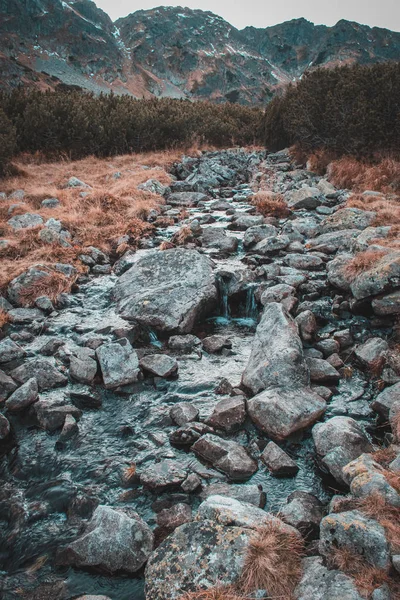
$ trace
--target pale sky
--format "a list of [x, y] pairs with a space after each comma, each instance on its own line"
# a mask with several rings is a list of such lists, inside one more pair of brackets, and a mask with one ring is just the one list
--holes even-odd
[[[339, 19], [345, 19], [372, 26], [383, 27], [400, 32], [400, 0], [254, 0], [186, 0], [182, 2], [165, 2], [165, 6], [183, 6], [212, 11], [240, 29], [248, 25], [263, 27], [272, 25], [296, 18], [303, 17], [317, 24], [334, 25]], [[160, 2], [156, 0], [95, 0], [96, 4], [111, 16], [113, 20], [141, 9], [148, 9], [160, 6]]]

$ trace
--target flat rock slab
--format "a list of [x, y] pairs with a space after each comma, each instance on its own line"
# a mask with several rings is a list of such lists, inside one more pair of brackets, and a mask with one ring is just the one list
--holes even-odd
[[201, 458], [212, 464], [214, 468], [223, 472], [233, 481], [239, 481], [246, 480], [257, 471], [257, 464], [255, 460], [251, 458], [244, 447], [237, 443], [229, 440], [224, 440], [213, 434], [206, 434], [201, 437], [192, 447], [193, 452]]
[[186, 192], [176, 192], [169, 195], [167, 199], [167, 203], [172, 206], [191, 207], [197, 206], [198, 202], [204, 202], [208, 200], [208, 196], [202, 193], [198, 192]]
[[235, 582], [239, 577], [243, 567], [245, 553], [251, 532], [248, 528], [231, 526], [225, 527], [212, 521], [207, 520], [187, 523], [179, 527], [153, 552], [147, 564], [145, 573], [146, 587], [146, 597], [152, 600], [176, 600], [181, 597], [183, 593], [203, 588], [213, 587], [223, 581], [225, 586]]
[[124, 338], [118, 342], [101, 345], [96, 351], [97, 356], [103, 376], [104, 386], [108, 389], [112, 389], [138, 381], [139, 369], [139, 362], [137, 354], [130, 344], [128, 340]]
[[117, 309], [123, 318], [136, 321], [142, 325], [161, 331], [183, 333], [188, 333], [196, 323], [216, 306], [218, 294], [211, 260], [194, 250], [187, 250], [178, 248], [164, 251], [150, 251], [143, 255], [139, 255], [133, 266], [121, 276], [114, 289], [114, 295], [117, 305]]
[[153, 548], [153, 534], [148, 525], [132, 509], [113, 509], [107, 506], [100, 505], [96, 509], [82, 536], [67, 546], [60, 556], [60, 562], [78, 567], [95, 567], [106, 573], [120, 572], [135, 573], [144, 565]]
[[178, 462], [176, 461], [167, 459], [158, 463], [144, 467], [143, 471], [140, 475], [140, 480], [143, 485], [150, 490], [159, 492], [179, 487], [187, 477], [187, 469]]
[[10, 373], [11, 377], [16, 381], [22, 384], [32, 378], [36, 379], [38, 385], [39, 391], [46, 390], [66, 385], [68, 380], [66, 376], [58, 370], [54, 363], [49, 360], [41, 358], [33, 358], [15, 369]]
[[163, 378], [169, 377], [176, 374], [178, 370], [178, 362], [173, 358], [167, 355], [159, 354], [154, 355], [148, 355], [142, 358], [139, 363], [141, 368], [155, 376]]

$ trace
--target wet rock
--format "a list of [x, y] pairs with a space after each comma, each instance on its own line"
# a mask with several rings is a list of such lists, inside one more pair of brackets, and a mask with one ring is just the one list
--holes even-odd
[[15, 369], [10, 373], [11, 377], [16, 381], [20, 383], [25, 383], [32, 378], [36, 378], [39, 390], [40, 391], [47, 390], [66, 385], [67, 381], [67, 377], [57, 369], [53, 362], [49, 360], [41, 358], [33, 358]]
[[288, 315], [279, 303], [269, 303], [265, 307], [253, 341], [251, 354], [247, 365], [242, 377], [242, 383], [254, 393], [273, 387], [284, 388], [288, 386], [295, 388], [303, 387], [308, 384], [309, 378], [307, 366], [304, 359], [302, 345], [299, 337], [296, 323]]
[[366, 368], [376, 368], [378, 364], [383, 364], [388, 347], [388, 343], [381, 338], [375, 337], [368, 340], [363, 344], [355, 348], [355, 355], [358, 361]]
[[287, 504], [280, 508], [280, 516], [283, 521], [300, 531], [306, 539], [317, 539], [319, 535], [320, 522], [323, 516], [323, 508], [321, 503], [318, 498], [308, 492], [300, 491], [295, 491], [287, 497]]
[[177, 249], [172, 249], [161, 252], [157, 251], [150, 251], [144, 255], [139, 255], [134, 266], [121, 276], [114, 289], [114, 296], [117, 302], [117, 307], [122, 317], [131, 320], [136, 320], [141, 324], [162, 331], [177, 331], [181, 333], [189, 332], [196, 321], [197, 322], [215, 306], [217, 301], [217, 291], [211, 261], [206, 257], [193, 250]]
[[50, 397], [40, 398], [34, 405], [34, 409], [38, 423], [44, 429], [51, 432], [61, 428], [64, 426], [66, 415], [72, 415], [77, 420], [79, 420], [83, 412], [73, 405], [68, 403], [67, 399], [62, 395], [55, 395]]
[[9, 338], [5, 338], [4, 340], [0, 341], [0, 364], [4, 364], [24, 357], [26, 353], [25, 353], [24, 349], [17, 344]]
[[82, 536], [68, 545], [60, 557], [62, 563], [78, 567], [95, 567], [107, 573], [113, 573], [123, 571], [127, 573], [136, 573], [144, 564], [153, 550], [153, 535], [149, 527], [139, 516], [136, 512], [128, 508], [113, 509], [107, 506], [99, 505], [96, 509]]
[[386, 569], [390, 566], [390, 554], [388, 542], [386, 538], [384, 528], [376, 521], [367, 517], [360, 511], [355, 510], [336, 514], [337, 513], [333, 513], [327, 516], [321, 521], [320, 530], [320, 540], [319, 549], [321, 554], [328, 556], [331, 554], [334, 548], [345, 548], [357, 555], [361, 555], [370, 564], [379, 568]]
[[310, 389], [302, 386], [298, 390], [291, 388], [272, 388], [260, 393], [248, 401], [248, 413], [255, 425], [262, 431], [274, 439], [281, 440], [286, 438], [296, 431], [303, 429], [314, 423], [326, 411], [326, 403], [319, 395]]
[[296, 474], [299, 469], [297, 465], [284, 450], [272, 441], [270, 441], [264, 450], [261, 455], [261, 459], [266, 465], [273, 475], [280, 476], [292, 476]]
[[187, 470], [177, 461], [167, 459], [162, 462], [146, 466], [140, 475], [140, 481], [145, 487], [155, 492], [159, 492], [179, 487], [187, 477]]
[[202, 435], [213, 432], [212, 428], [203, 423], [192, 422], [181, 427], [174, 431], [170, 434], [169, 439], [171, 444], [177, 446], [190, 446], [194, 444]]
[[165, 528], [170, 531], [172, 531], [185, 523], [192, 521], [192, 510], [188, 504], [177, 503], [170, 508], [162, 509], [157, 515], [157, 523], [159, 527]]
[[124, 338], [114, 343], [104, 344], [97, 349], [96, 353], [100, 366], [102, 372], [104, 385], [106, 389], [112, 389], [138, 381], [139, 371], [139, 362], [137, 354], [130, 344], [128, 340]]
[[228, 229], [232, 230], [245, 231], [251, 227], [259, 226], [264, 224], [264, 217], [256, 215], [252, 216], [253, 215], [244, 215], [240, 216], [228, 225]]
[[243, 567], [244, 556], [251, 529], [240, 527], [226, 527], [207, 520], [187, 523], [177, 528], [172, 535], [166, 538], [150, 557], [146, 567], [145, 575], [146, 587], [146, 597], [152, 600], [177, 600], [187, 591], [194, 591], [200, 587], [205, 588], [214, 586], [223, 581], [225, 585], [235, 582], [239, 577]]
[[320, 359], [314, 358], [308, 358], [307, 362], [310, 372], [311, 381], [320, 384], [335, 385], [339, 383], [340, 379], [340, 374], [336, 370], [328, 361]]
[[155, 376], [164, 378], [169, 377], [176, 374], [178, 370], [178, 364], [175, 358], [162, 354], [157, 354], [153, 355], [148, 355], [143, 357], [139, 362], [140, 367], [144, 370]]
[[378, 413], [386, 420], [389, 418], [389, 414], [391, 409], [396, 403], [400, 402], [400, 383], [395, 384], [395, 385], [388, 387], [379, 394], [376, 397], [371, 404], [371, 408]]
[[323, 559], [318, 556], [303, 559], [303, 575], [301, 581], [295, 591], [295, 600], [363, 600], [353, 580], [342, 572], [334, 569], [329, 570], [323, 564]]
[[218, 335], [214, 335], [203, 339], [202, 342], [202, 346], [205, 351], [210, 354], [221, 352], [224, 348], [228, 348], [228, 349], [232, 348], [232, 342], [228, 336]]
[[326, 359], [333, 354], [337, 354], [340, 350], [340, 345], [338, 341], [334, 339], [330, 338], [328, 339], [324, 339], [319, 341], [315, 346], [316, 349], [321, 351]]
[[84, 409], [93, 409], [100, 408], [102, 404], [101, 396], [97, 390], [89, 386], [85, 385], [74, 384], [69, 386], [69, 392], [71, 399], [79, 408]]
[[204, 228], [201, 238], [202, 246], [206, 248], [215, 248], [219, 250], [221, 254], [228, 255], [236, 252], [239, 242], [238, 238], [232, 236], [228, 236], [224, 229], [215, 227]]
[[234, 396], [232, 397], [224, 398], [215, 405], [212, 415], [206, 422], [211, 426], [220, 429], [222, 429], [227, 432], [231, 432], [239, 428], [245, 422], [246, 414], [245, 399], [241, 396]]
[[39, 226], [43, 224], [43, 218], [39, 214], [31, 213], [26, 213], [21, 215], [17, 215], [8, 220], [7, 222], [10, 227], [15, 230], [31, 228]]
[[360, 425], [353, 418], [341, 416], [335, 416], [323, 423], [317, 424], [313, 427], [312, 434], [318, 455], [321, 457], [322, 463], [339, 483], [346, 484], [343, 474], [343, 467], [364, 453], [372, 452], [372, 446]]
[[263, 291], [260, 298], [261, 302], [264, 306], [271, 302], [281, 302], [285, 299], [296, 294], [295, 288], [289, 285], [285, 284], [279, 284], [270, 287]]
[[61, 432], [58, 439], [58, 443], [63, 443], [67, 441], [73, 437], [78, 434], [79, 430], [78, 424], [76, 420], [73, 415], [67, 414], [65, 418], [64, 424]]
[[362, 230], [370, 226], [376, 216], [376, 213], [371, 211], [366, 211], [356, 208], [344, 208], [337, 211], [332, 215], [326, 218], [320, 226], [320, 232], [321, 234], [345, 230], [351, 230], [355, 229]]
[[336, 331], [334, 334], [334, 340], [338, 342], [341, 350], [342, 350], [349, 347], [353, 344], [354, 340], [352, 335], [349, 329], [345, 329], [345, 330]]
[[222, 496], [236, 499], [244, 503], [249, 503], [257, 507], [263, 508], [262, 495], [262, 487], [254, 484], [237, 484], [215, 483], [209, 485], [201, 492], [200, 497], [204, 500], [211, 496]]
[[180, 352], [191, 352], [198, 349], [201, 344], [201, 340], [197, 337], [190, 334], [185, 335], [171, 336], [168, 341], [168, 347], [173, 350]]
[[0, 370], [0, 402], [4, 401], [11, 394], [16, 390], [18, 386], [11, 377], [10, 378], [7, 374]]
[[183, 402], [175, 405], [171, 408], [169, 413], [171, 418], [177, 425], [181, 426], [185, 425], [190, 422], [198, 420], [199, 412], [197, 408], [193, 405], [189, 403]]
[[6, 439], [8, 436], [10, 432], [10, 424], [8, 420], [4, 415], [0, 413], [0, 441]]
[[267, 224], [263, 224], [248, 228], [245, 233], [243, 240], [243, 245], [245, 248], [249, 248], [255, 245], [264, 239], [268, 237], [275, 236], [277, 235], [277, 228], [272, 225]]
[[317, 329], [317, 324], [315, 316], [311, 310], [305, 310], [296, 316], [295, 320], [298, 326], [301, 339], [306, 342], [310, 342], [315, 336]]
[[71, 378], [76, 381], [83, 384], [92, 384], [97, 372], [97, 362], [93, 357], [95, 352], [88, 348], [82, 348], [80, 351], [79, 356], [71, 356], [70, 360], [69, 373]]
[[290, 244], [290, 240], [288, 236], [282, 235], [274, 236], [268, 237], [259, 242], [253, 247], [252, 251], [263, 256], [266, 256], [275, 254], [281, 250], [284, 250]]
[[37, 298], [36, 297], [35, 303], [36, 307], [41, 310], [47, 314], [48, 314], [55, 310], [53, 304], [48, 296], [41, 296]]
[[320, 200], [321, 193], [319, 189], [314, 187], [305, 186], [298, 190], [290, 191], [285, 194], [285, 199], [291, 209], [296, 210], [303, 209], [310, 210], [314, 209], [321, 204], [321, 198]]
[[239, 481], [248, 479], [253, 474], [257, 471], [257, 463], [249, 455], [244, 447], [237, 443], [229, 440], [224, 440], [212, 434], [206, 434], [199, 439], [192, 447], [193, 452], [201, 458], [212, 464], [214, 468], [224, 473], [233, 481]]
[[10, 396], [6, 402], [6, 407], [8, 411], [12, 412], [16, 412], [23, 409], [28, 407], [36, 401], [38, 397], [38, 386], [36, 378], [31, 378], [24, 384], [20, 387]]

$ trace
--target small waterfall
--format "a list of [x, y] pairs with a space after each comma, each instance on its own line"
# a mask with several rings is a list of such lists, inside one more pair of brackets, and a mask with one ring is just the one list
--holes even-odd
[[222, 276], [218, 276], [217, 278], [219, 290], [220, 301], [220, 305], [221, 317], [229, 321], [231, 315], [230, 310], [229, 304], [228, 287], [226, 280]]
[[157, 347], [157, 348], [161, 348], [162, 346], [162, 344], [158, 339], [157, 335], [155, 331], [151, 329], [149, 329], [148, 332], [150, 344]]
[[246, 292], [245, 317], [254, 321], [257, 321], [258, 315], [258, 309], [254, 291], [256, 286], [252, 285], [249, 285]]

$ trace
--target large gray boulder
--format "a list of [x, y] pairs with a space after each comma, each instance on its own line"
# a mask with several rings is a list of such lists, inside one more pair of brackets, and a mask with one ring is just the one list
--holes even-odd
[[136, 321], [143, 325], [162, 331], [185, 333], [189, 332], [195, 323], [214, 308], [217, 302], [217, 290], [211, 260], [194, 250], [178, 249], [172, 249], [164, 251], [152, 251], [138, 256], [132, 267], [121, 276], [114, 289], [114, 295], [117, 305], [117, 309], [123, 318]]
[[202, 201], [203, 202], [208, 200], [208, 198], [205, 194], [198, 192], [186, 192], [176, 192], [169, 195], [167, 200], [168, 204], [173, 206], [188, 207], [192, 207], [197, 206], [198, 203]]
[[210, 520], [204, 520], [187, 523], [179, 527], [168, 537], [159, 546], [150, 557], [146, 567], [145, 575], [146, 585], [146, 598], [153, 600], [176, 600], [186, 592], [213, 587], [223, 582], [225, 586], [237, 581], [243, 569], [245, 554], [252, 530], [246, 527], [232, 526], [225, 526]]
[[329, 556], [335, 548], [345, 548], [351, 551], [356, 555], [360, 555], [373, 566], [384, 569], [388, 568], [390, 564], [390, 554], [389, 545], [385, 535], [385, 529], [376, 521], [366, 516], [358, 510], [339, 513], [332, 513], [327, 516], [321, 521], [319, 550], [322, 555]]
[[128, 508], [113, 509], [107, 506], [99, 505], [96, 509], [83, 535], [69, 544], [65, 550], [61, 552], [60, 560], [64, 564], [72, 565], [76, 567], [93, 567], [108, 573], [120, 572], [135, 573], [144, 565], [153, 549], [153, 535], [151, 529], [139, 516], [136, 512]]
[[328, 216], [323, 222], [320, 227], [320, 234], [353, 229], [363, 230], [370, 226], [376, 216], [376, 213], [371, 211], [366, 211], [356, 208], [344, 208], [337, 211], [332, 215]]
[[295, 596], [296, 600], [364, 600], [358, 591], [354, 581], [342, 572], [334, 569], [330, 570], [323, 565], [323, 559], [317, 555], [303, 559], [303, 575], [301, 580], [295, 591]]
[[31, 213], [26, 213], [21, 215], [17, 215], [8, 220], [8, 225], [12, 228], [17, 230], [20, 229], [24, 229], [37, 227], [43, 224], [43, 218], [39, 214]]
[[362, 428], [355, 420], [349, 417], [341, 416], [336, 416], [323, 423], [316, 424], [313, 428], [312, 433], [317, 452], [323, 465], [333, 476], [340, 484], [347, 484], [343, 474], [343, 469], [348, 463], [357, 458], [364, 453], [371, 452], [373, 448]]
[[13, 379], [21, 384], [26, 383], [29, 379], [34, 378], [36, 379], [38, 385], [39, 391], [47, 390], [66, 385], [67, 381], [67, 377], [57, 369], [53, 360], [36, 357], [26, 362], [13, 370], [10, 374]]
[[386, 292], [392, 292], [400, 287], [400, 251], [395, 250], [389, 252], [383, 256], [372, 262], [370, 268], [360, 273], [354, 278], [350, 285], [353, 296], [357, 299], [361, 299], [382, 294]]
[[221, 471], [227, 475], [231, 481], [236, 481], [246, 480], [257, 471], [257, 463], [247, 452], [245, 448], [236, 442], [229, 440], [224, 440], [215, 435], [207, 433], [194, 443], [192, 447], [193, 452], [201, 458], [211, 463], [216, 469]]
[[315, 422], [326, 411], [326, 403], [320, 396], [309, 388], [310, 379], [301, 341], [298, 332], [297, 324], [286, 312], [280, 303], [268, 303], [265, 308], [254, 338], [251, 355], [242, 377], [243, 385], [257, 395], [248, 401], [248, 413], [258, 427], [273, 438], [282, 439], [294, 432]]
[[238, 238], [231, 236], [227, 235], [224, 229], [217, 227], [209, 227], [204, 229], [201, 238], [202, 246], [206, 248], [214, 248], [220, 251], [221, 254], [226, 255], [236, 252], [239, 242]]

